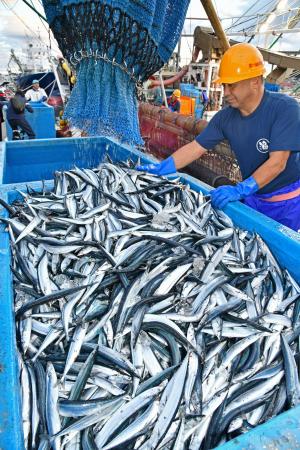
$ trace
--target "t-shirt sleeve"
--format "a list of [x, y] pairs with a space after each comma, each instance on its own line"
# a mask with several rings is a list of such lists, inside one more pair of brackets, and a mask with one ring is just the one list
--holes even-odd
[[277, 116], [272, 126], [270, 138], [269, 152], [286, 150], [293, 151], [300, 151], [300, 107], [297, 102], [297, 101], [293, 99], [289, 99], [289, 102], [285, 102], [281, 104], [279, 110], [278, 108]]
[[204, 148], [207, 150], [212, 150], [220, 142], [225, 139], [222, 128], [221, 124], [222, 120], [222, 111], [220, 111], [212, 118], [203, 132], [196, 137], [196, 141]]

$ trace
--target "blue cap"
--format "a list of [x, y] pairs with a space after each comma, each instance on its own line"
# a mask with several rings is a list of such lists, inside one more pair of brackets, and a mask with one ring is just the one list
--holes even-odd
[[38, 83], [39, 85], [39, 80], [35, 79], [32, 81], [32, 84]]

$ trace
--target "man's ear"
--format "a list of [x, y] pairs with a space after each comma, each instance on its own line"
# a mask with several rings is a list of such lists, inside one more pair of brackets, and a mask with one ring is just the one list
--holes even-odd
[[260, 89], [260, 88], [262, 84], [262, 77], [260, 76], [258, 76], [251, 79], [251, 87], [252, 87], [256, 90]]

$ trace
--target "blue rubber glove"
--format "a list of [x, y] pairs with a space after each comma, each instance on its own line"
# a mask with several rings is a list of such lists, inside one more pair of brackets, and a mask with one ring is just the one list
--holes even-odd
[[44, 96], [39, 100], [39, 103], [41, 103], [47, 100], [47, 98], [48, 97]]
[[213, 207], [215, 207], [219, 209], [223, 209], [229, 202], [241, 200], [248, 196], [253, 194], [259, 190], [259, 187], [256, 181], [252, 176], [243, 181], [239, 183], [235, 186], [223, 186], [219, 187], [211, 192], [211, 199]]
[[176, 172], [176, 168], [174, 160], [172, 156], [171, 156], [159, 163], [148, 164], [144, 165], [136, 166], [136, 170], [149, 172], [150, 173], [161, 176], [171, 174]]

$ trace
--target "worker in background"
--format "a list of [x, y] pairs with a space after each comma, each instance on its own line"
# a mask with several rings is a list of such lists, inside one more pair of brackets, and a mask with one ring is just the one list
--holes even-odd
[[35, 134], [32, 128], [28, 122], [25, 117], [25, 108], [28, 112], [33, 113], [33, 110], [30, 105], [27, 105], [25, 95], [22, 90], [17, 90], [15, 96], [11, 98], [8, 104], [7, 111], [7, 120], [13, 131], [13, 140], [19, 140], [20, 136], [19, 129], [28, 135], [28, 139], [35, 139]]
[[72, 132], [69, 125], [68, 120], [63, 118], [64, 112], [62, 109], [59, 113], [59, 127], [56, 132], [56, 137], [72, 137]]
[[39, 82], [36, 78], [32, 82], [32, 88], [27, 91], [25, 95], [27, 100], [29, 100], [33, 102], [43, 102], [47, 100], [49, 98], [48, 97], [44, 89], [40, 87]]
[[168, 107], [172, 112], [180, 112], [180, 106], [181, 106], [180, 102], [181, 92], [179, 89], [175, 89], [170, 97], [167, 99]]
[[140, 170], [145, 170], [158, 175], [165, 175], [173, 173], [201, 157], [223, 140], [227, 139], [240, 165], [243, 181], [234, 186], [222, 186], [211, 191], [211, 199], [214, 207], [222, 209], [230, 202], [241, 200], [247, 205], [289, 227], [296, 231], [300, 231], [300, 109], [296, 100], [284, 94], [270, 92], [264, 89], [263, 75], [265, 71], [262, 54], [252, 45], [245, 42], [233, 46], [226, 51], [221, 61], [217, 83], [223, 84], [225, 100], [228, 106], [216, 114], [202, 133], [192, 142], [179, 149], [170, 157], [160, 163], [139, 167]]
[[205, 82], [202, 83], [201, 92], [201, 102], [203, 106], [203, 109], [206, 110], [208, 106], [209, 102], [209, 98], [206, 91]]
[[69, 85], [70, 91], [72, 90], [76, 81], [76, 78], [65, 59], [61, 57], [59, 57], [59, 66], [67, 77]]
[[161, 106], [163, 102], [163, 96], [161, 87], [160, 83], [157, 83], [156, 77], [152, 74], [143, 84], [142, 89], [139, 90], [139, 100], [141, 101], [150, 103], [156, 106]]
[[[149, 91], [152, 98], [152, 99], [151, 103], [156, 106], [161, 106], [163, 103], [163, 94], [162, 90], [161, 85], [155, 86], [150, 88]], [[156, 80], [156, 77], [154, 76], [150, 76], [146, 83], [148, 83], [148, 87], [149, 86], [153, 85]]]

